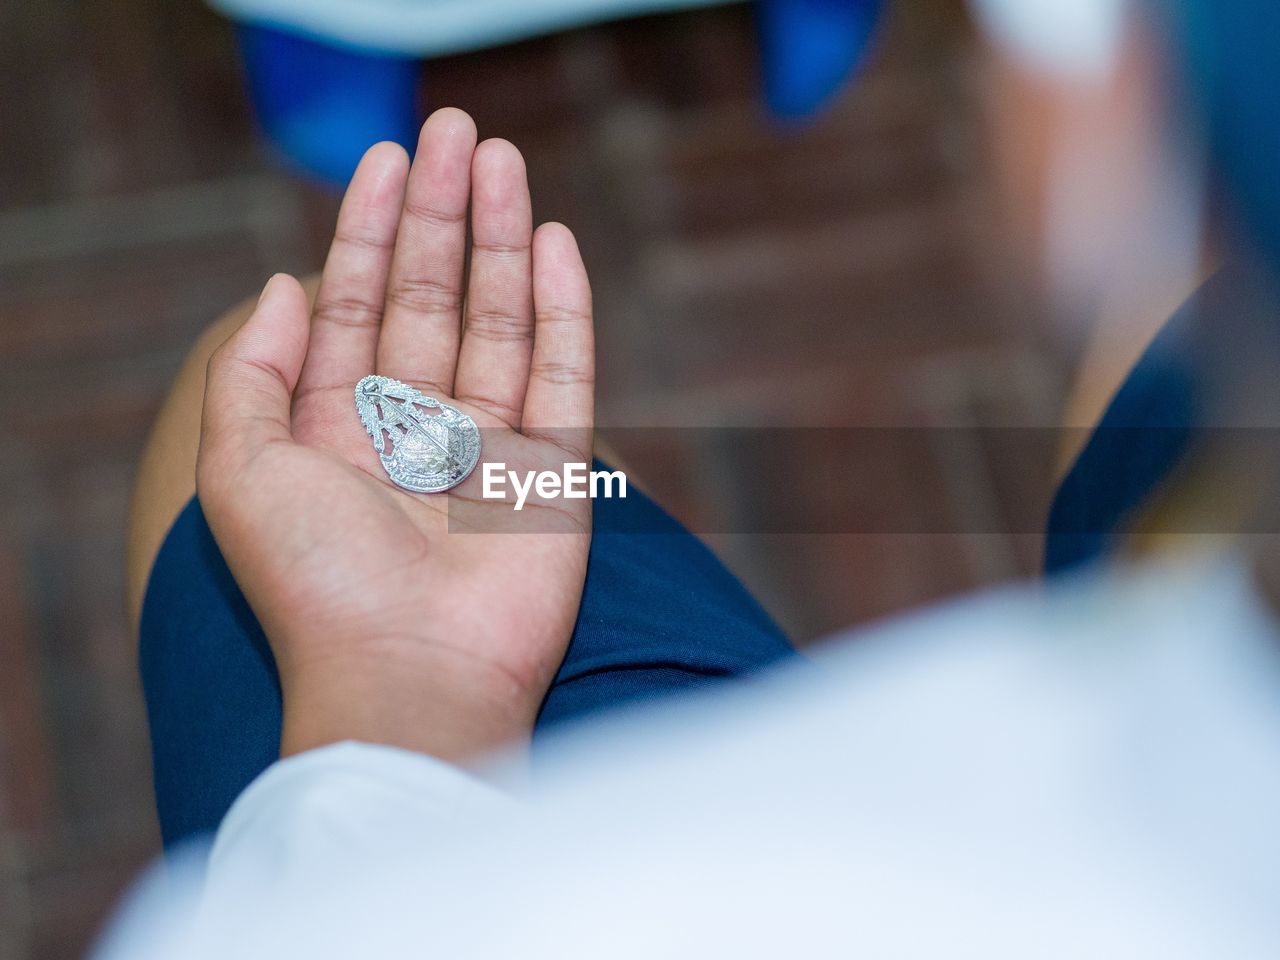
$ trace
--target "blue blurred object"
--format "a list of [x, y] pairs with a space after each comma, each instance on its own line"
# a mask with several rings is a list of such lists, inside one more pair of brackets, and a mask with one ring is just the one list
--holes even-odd
[[[365, 149], [378, 140], [394, 140], [413, 150], [422, 116], [417, 99], [422, 62], [409, 54], [358, 48], [330, 38], [312, 38], [293, 28], [241, 20], [236, 27], [253, 107], [266, 136], [293, 165], [314, 176], [337, 185], [346, 185]], [[885, 0], [760, 0], [759, 18], [767, 104], [784, 119], [811, 115], [832, 96], [861, 61]]]
[[1186, 0], [1177, 6], [1191, 89], [1200, 107], [1217, 176], [1226, 189], [1232, 213], [1248, 231], [1251, 239], [1270, 260], [1273, 271], [1280, 276], [1280, 113], [1280, 5], [1274, 0]]
[[832, 96], [861, 61], [884, 4], [884, 0], [760, 0], [759, 17], [767, 104], [777, 114], [785, 118], [800, 118], [812, 114]]
[[267, 136], [293, 164], [315, 177], [345, 186], [364, 151], [376, 141], [395, 140], [411, 151], [416, 142], [420, 117], [418, 91], [421, 61], [403, 56], [345, 48], [266, 26], [241, 23], [236, 27], [253, 107]]

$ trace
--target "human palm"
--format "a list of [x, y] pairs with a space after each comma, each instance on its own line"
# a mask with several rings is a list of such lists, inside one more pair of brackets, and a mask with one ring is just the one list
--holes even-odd
[[[347, 192], [313, 308], [293, 278], [273, 277], [252, 317], [211, 360], [197, 479], [201, 501], [221, 550], [265, 629], [279, 665], [285, 697], [285, 752], [349, 737], [397, 743], [453, 759], [526, 736], [566, 647], [580, 600], [589, 543], [590, 501], [578, 499], [532, 502], [522, 511], [480, 496], [479, 470], [448, 494], [414, 494], [392, 484], [355, 409], [354, 384], [374, 372], [403, 381], [473, 417], [483, 436], [482, 458], [524, 473], [590, 460], [593, 362], [589, 286], [573, 237], [555, 223], [534, 230], [523, 162], [514, 146], [498, 140], [476, 146], [475, 124], [462, 112], [444, 109], [427, 120], [411, 170], [402, 149], [383, 143], [366, 154]], [[472, 235], [469, 276], [465, 274], [468, 208]]]

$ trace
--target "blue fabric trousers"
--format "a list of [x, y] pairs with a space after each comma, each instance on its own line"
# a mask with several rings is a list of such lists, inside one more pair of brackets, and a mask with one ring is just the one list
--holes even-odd
[[[140, 664], [151, 736], [157, 809], [166, 848], [214, 831], [237, 795], [278, 756], [282, 717], [280, 681], [267, 639], [224, 561], [197, 500], [192, 500], [178, 517], [158, 553], [146, 591], [141, 619]], [[698, 539], [633, 487], [626, 498], [596, 500], [593, 537], [583, 598], [568, 652], [543, 705], [534, 736], [535, 762], [540, 734], [560, 723], [583, 718], [622, 704], [659, 698], [754, 671], [795, 654], [779, 627], [717, 558]]]

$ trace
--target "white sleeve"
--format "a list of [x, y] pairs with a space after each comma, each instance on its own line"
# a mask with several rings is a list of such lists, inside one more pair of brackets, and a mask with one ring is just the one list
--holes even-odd
[[512, 798], [460, 769], [431, 757], [387, 746], [346, 742], [303, 753], [277, 762], [255, 780], [233, 804], [218, 831], [210, 858], [208, 884], [213, 891], [224, 874], [238, 875], [245, 871], [283, 881], [296, 872], [309, 873], [336, 856], [357, 848], [364, 857], [376, 857], [381, 847], [400, 851], [410, 835], [416, 845], [428, 847], [455, 834], [460, 824], [508, 817], [520, 807]]
[[[471, 774], [431, 757], [390, 747], [348, 742], [309, 751], [274, 763], [238, 797], [220, 826], [206, 860], [204, 849], [185, 852], [144, 878], [95, 954], [101, 960], [138, 960], [174, 956], [218, 956], [232, 930], [244, 956], [267, 956], [278, 929], [274, 923], [290, 915], [290, 904], [323, 902], [342, 881], [367, 870], [369, 864], [411, 862], [420, 887], [449, 888], [449, 875], [433, 876], [433, 865], [444, 862], [443, 850], [519, 817], [524, 805]], [[296, 935], [304, 933], [302, 925], [288, 924]]]

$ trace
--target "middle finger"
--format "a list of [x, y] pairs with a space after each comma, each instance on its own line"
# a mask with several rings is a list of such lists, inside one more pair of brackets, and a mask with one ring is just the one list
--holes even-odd
[[447, 107], [432, 114], [422, 128], [417, 153], [410, 172], [386, 293], [386, 305], [377, 352], [377, 372], [431, 391], [451, 396], [459, 345], [470, 171], [477, 138], [474, 121], [463, 111]]

